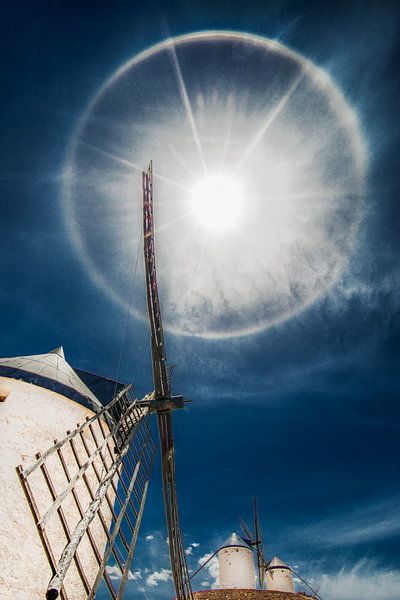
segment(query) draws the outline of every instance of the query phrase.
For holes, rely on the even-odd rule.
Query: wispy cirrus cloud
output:
[[[357,598],[364,600],[398,600],[400,587],[400,570],[396,569],[386,569],[381,567],[374,561],[366,559],[361,559],[355,565],[350,568],[344,567],[334,574],[323,573],[316,578],[320,586],[320,593],[325,600],[353,600]]]
[[[388,539],[400,535],[400,522],[399,517],[400,495],[399,493],[382,500],[370,502],[362,506],[357,506],[338,514],[331,518],[322,520],[314,525],[292,533],[307,544],[321,543],[325,546],[350,546],[381,539]]]

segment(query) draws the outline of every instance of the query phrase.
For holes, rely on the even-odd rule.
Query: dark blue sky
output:
[[[71,134],[83,111],[102,83],[129,58],[167,36],[209,29],[245,31],[277,39],[327,71],[357,112],[369,154],[364,211],[355,249],[340,280],[320,301],[290,320],[253,336],[211,341],[167,334],[169,361],[176,365],[173,390],[195,400],[190,408],[175,416],[175,428],[178,488],[182,523],[186,544],[196,543],[188,557],[191,569],[237,527],[239,515],[249,519],[252,495],[258,496],[268,558],[276,554],[321,585],[320,594],[328,600],[396,600],[400,588],[399,379],[399,135],[398,114],[400,49],[399,44],[400,7],[397,2],[204,1],[147,3],[117,2],[16,1],[1,4],[2,79],[1,227],[0,354],[4,356],[39,354],[63,343],[67,359],[73,366],[114,377],[117,373],[125,315],[92,281],[71,244],[63,217],[61,176]],[[171,584],[162,582],[163,570],[168,568],[159,472],[157,464],[145,513],[134,571],[141,570],[141,579],[130,582],[128,598],[143,598],[137,584],[143,585],[150,597],[169,597]],[[139,396],[152,388],[147,324],[130,319],[120,377],[134,382]],[[148,576],[161,572],[159,585],[148,585]],[[194,587],[213,579],[206,571]]]

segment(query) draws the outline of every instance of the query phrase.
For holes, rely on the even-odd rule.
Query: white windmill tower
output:
[[[218,551],[219,573],[219,586],[224,589],[256,589],[256,584],[252,548],[239,536],[234,531]]]
[[[267,590],[295,593],[292,569],[282,561],[279,557],[275,556],[268,564],[266,571],[266,582]]]

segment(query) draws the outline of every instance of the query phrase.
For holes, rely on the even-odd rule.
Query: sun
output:
[[[198,222],[207,229],[216,232],[222,232],[232,228],[236,224],[241,211],[242,199],[240,188],[231,178],[223,176],[209,176],[197,182],[192,191],[191,198],[191,203],[192,213]]]

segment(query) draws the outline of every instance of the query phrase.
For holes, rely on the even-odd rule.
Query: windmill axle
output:
[[[148,407],[149,412],[161,412],[184,408],[185,401],[181,395],[164,398],[155,398],[147,401],[147,400],[140,403],[143,407],[144,406]]]

